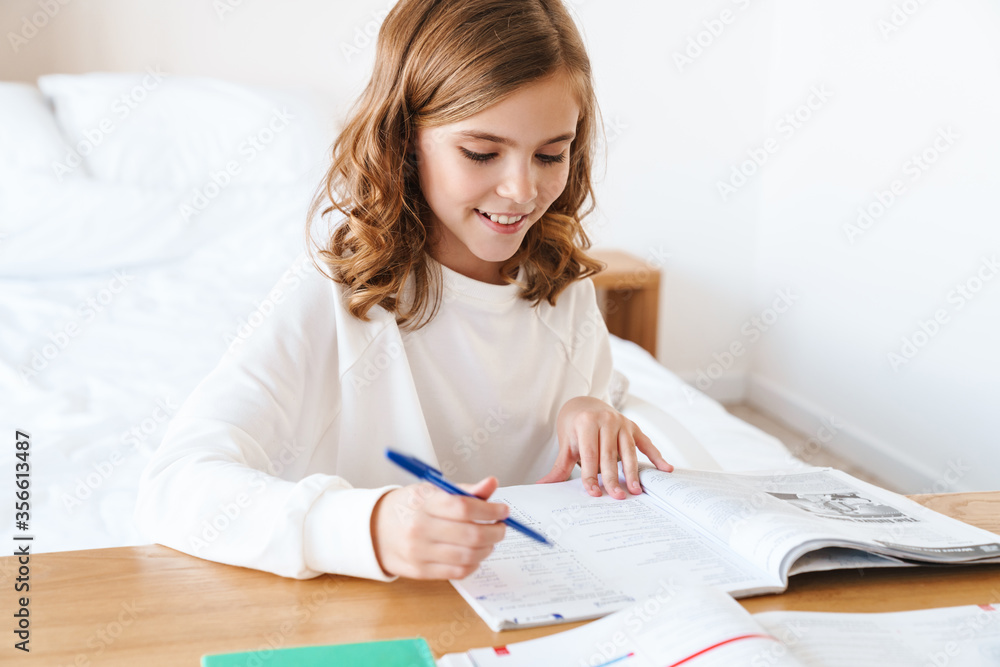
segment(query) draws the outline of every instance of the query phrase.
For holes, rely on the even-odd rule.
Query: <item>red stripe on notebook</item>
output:
[[[748,634],[727,639],[701,650],[666,667],[677,667],[707,652],[733,642],[746,639],[758,638],[776,641],[778,640],[768,634]]]

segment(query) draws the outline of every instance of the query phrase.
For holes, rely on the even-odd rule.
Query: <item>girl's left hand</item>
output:
[[[573,468],[578,461],[582,470],[582,481],[590,496],[602,496],[597,477],[599,471],[610,495],[618,499],[624,499],[626,495],[619,485],[618,460],[622,461],[626,481],[631,494],[641,494],[636,447],[647,456],[657,469],[667,472],[673,472],[673,466],[664,460],[659,452],[637,425],[606,403],[593,397],[581,396],[569,400],[560,410],[557,420],[557,431],[560,451],[553,468],[538,483],[558,482],[568,480]]]

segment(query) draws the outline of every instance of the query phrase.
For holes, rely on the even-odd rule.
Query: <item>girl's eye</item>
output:
[[[562,163],[566,158],[566,153],[562,153],[557,155],[547,155],[541,154],[537,156],[543,161],[543,162],[547,164],[551,164]]]
[[[461,147],[461,150],[468,159],[480,164],[484,164],[489,162],[498,155],[495,153],[486,154],[473,152]],[[548,155],[542,154],[536,155],[544,164],[549,165],[564,162],[566,156],[565,152],[558,155]]]
[[[461,147],[462,151],[468,159],[478,163],[486,163],[493,159],[496,155],[495,153],[485,154],[473,152]]]

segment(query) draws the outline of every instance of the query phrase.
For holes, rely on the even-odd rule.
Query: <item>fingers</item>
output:
[[[639,476],[637,449],[647,455],[658,469],[668,472],[673,472],[673,466],[665,460],[647,436],[631,421],[621,417],[621,421],[612,421],[591,429],[581,426],[579,439],[581,467],[584,486],[592,496],[601,496],[600,489],[597,485],[597,470],[599,466],[604,487],[613,498],[623,499],[628,496],[620,484],[617,461],[621,460],[627,488],[630,493],[637,494],[642,492]]]
[[[428,544],[438,547],[446,546],[458,549],[467,549],[478,550],[491,547],[504,538],[507,525],[502,523],[470,523],[451,521],[435,517],[431,517],[421,528],[425,533]]]
[[[637,427],[635,438],[636,445],[641,452],[647,456],[657,469],[666,472],[672,472],[674,469],[673,465],[667,462],[662,456],[659,451],[653,444],[649,438]]]
[[[405,542],[400,550],[396,573],[409,578],[420,579],[461,579],[473,573],[482,561],[492,553],[497,543],[503,540],[505,524],[477,526],[485,530],[470,530],[463,534],[459,524],[445,522],[435,527],[433,520],[429,525],[419,527],[420,535]],[[440,542],[427,541],[419,538],[430,536],[447,540]],[[413,536],[404,530],[403,536]],[[454,543],[450,539],[457,539],[461,543]],[[474,528],[476,524],[465,524]]]
[[[479,548],[465,548],[454,545],[444,544],[430,545],[426,555],[428,560],[410,564],[401,576],[416,579],[462,579],[474,573],[481,562],[491,554],[495,545]]]
[[[479,523],[472,521],[455,520],[434,515],[429,511],[438,510],[466,517],[484,516],[481,506],[499,507],[507,514],[507,506],[458,496],[448,496],[448,499],[470,501],[453,505],[449,503],[439,507],[432,502],[427,503],[428,512],[421,514],[413,524],[403,531],[410,548],[406,559],[411,566],[410,578],[431,579],[461,579],[471,574],[505,536],[507,526],[502,523]]]
[[[591,496],[598,497],[602,495],[597,476],[601,464],[600,453],[600,428],[594,423],[588,422],[578,427],[577,438],[579,445],[579,455],[582,474],[581,477],[584,487]]]
[[[582,482],[584,487],[591,496],[598,497],[602,495],[597,476],[600,471],[605,488],[611,496],[617,499],[623,499],[628,496],[619,481],[618,461],[622,460],[626,475],[626,480],[633,493],[641,493],[638,477],[638,461],[635,452],[637,444],[632,435],[629,425],[637,432],[641,433],[635,425],[619,415],[619,419],[583,422],[576,426],[576,431]],[[562,447],[557,466],[563,465],[571,453]],[[559,481],[567,477],[558,478],[551,473],[542,480],[549,481]]]
[[[482,561],[490,555],[495,547],[494,542],[485,546],[476,548],[465,547],[449,544],[436,544],[432,546],[428,555],[431,561],[424,567],[431,571],[440,569],[444,577],[451,579],[461,579],[473,573]]]
[[[560,452],[552,469],[543,477],[539,479],[536,483],[551,483],[564,481],[570,478],[572,471],[576,464],[576,460],[569,447],[561,447]]]
[[[494,522],[501,521],[509,515],[509,507],[502,503],[492,503],[480,498],[476,498],[451,494],[435,489],[436,493],[428,494],[424,506],[425,511],[430,515],[444,520],[463,523],[472,522]],[[488,478],[492,483],[495,491],[496,478]]]
[[[507,525],[498,522],[507,517],[509,509],[505,504],[489,502],[482,498],[451,495],[428,484],[418,484],[394,490],[383,496],[372,510],[372,543],[379,563],[387,574],[423,579],[463,578],[472,573],[504,537]],[[496,489],[497,479],[491,477],[469,486],[470,492],[488,496]]]
[[[485,500],[489,498],[499,485],[497,478],[490,476],[473,485],[463,484],[458,484],[458,486],[467,492],[481,499]]]
[[[629,492],[633,494],[638,494],[642,492],[638,474],[638,459],[636,453],[636,441],[634,436],[626,430],[619,431],[619,454],[622,462],[622,466]]]
[[[615,424],[600,428],[600,455],[601,469],[604,486],[611,496],[619,500],[625,498],[625,494],[620,485],[618,472],[619,444],[620,437],[622,433]]]

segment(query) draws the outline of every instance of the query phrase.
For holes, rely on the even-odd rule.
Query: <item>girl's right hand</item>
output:
[[[498,480],[490,476],[473,485],[459,485],[477,498],[449,494],[427,483],[412,485],[393,490],[382,496],[373,509],[371,524],[372,539],[377,559],[385,574],[417,579],[462,579],[474,572],[505,534],[506,525],[500,522],[509,515],[509,506],[485,501],[497,488]]]

